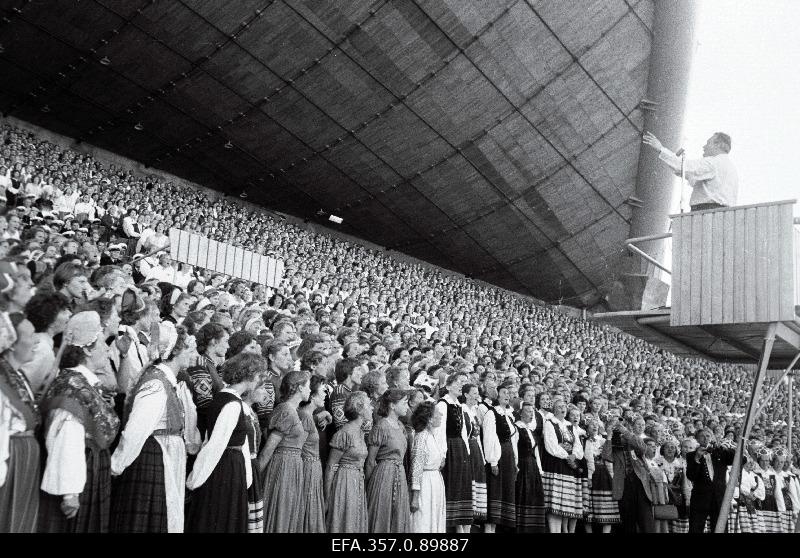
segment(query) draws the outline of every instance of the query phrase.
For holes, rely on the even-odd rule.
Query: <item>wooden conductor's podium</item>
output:
[[[792,370],[798,367],[800,356],[800,226],[795,223],[793,212],[796,200],[691,212],[672,216],[672,233],[626,240],[627,247],[672,275],[671,307],[642,311],[599,313],[592,317],[682,356],[707,358],[718,362],[741,363],[758,363],[757,371],[723,505],[715,532],[724,532],[734,490],[739,481],[743,447],[758,414],[787,376],[792,390]],[[672,237],[672,272],[637,248],[636,243]],[[768,369],[784,369],[783,376],[770,393],[762,397],[762,385]],[[788,421],[791,441],[792,407],[790,392]]]

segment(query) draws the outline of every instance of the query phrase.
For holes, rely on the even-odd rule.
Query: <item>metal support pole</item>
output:
[[[788,380],[788,393],[789,397],[788,402],[788,436],[787,447],[789,455],[792,455],[792,443],[793,421],[793,380],[794,374],[790,373]]]
[[[783,375],[779,378],[771,390],[764,399],[759,402],[754,419],[755,419],[766,406],[768,402],[780,387],[784,379],[788,377],[792,378],[792,370],[800,358],[800,352],[793,359],[789,365],[785,370]]]
[[[718,519],[714,529],[714,533],[724,533],[726,528],[732,500],[735,489],[739,482],[744,446],[755,418],[755,408],[767,370],[775,338],[777,323],[771,323],[766,332],[763,343],[750,400],[748,405],[742,430],[736,447],[736,451],[730,475],[723,498]]]

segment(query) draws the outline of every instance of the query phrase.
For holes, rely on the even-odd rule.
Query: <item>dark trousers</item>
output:
[[[622,524],[622,529],[624,533],[634,533],[638,532],[647,533],[651,533],[655,532],[654,518],[652,505],[639,479],[634,473],[626,474],[623,496],[619,503],[620,512]]]
[[[704,533],[706,520],[710,518],[710,531],[713,532],[718,519],[724,492],[724,488],[721,493],[715,495],[713,492],[703,491],[699,493],[693,492],[691,496],[689,511],[689,533]]]
[[[694,212],[704,210],[715,209],[727,207],[717,203],[703,203],[690,206],[690,211]]]

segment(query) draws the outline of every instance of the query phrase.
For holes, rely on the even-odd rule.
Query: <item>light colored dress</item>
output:
[[[303,488],[301,501],[302,533],[325,533],[325,506],[323,484],[323,474],[319,451],[320,447],[320,437],[312,414],[301,410],[299,414],[304,427],[308,434],[302,449],[303,475]]]
[[[368,528],[367,517],[367,507],[364,477],[364,465],[368,452],[364,438],[360,431],[354,435],[349,429],[341,428],[331,439],[330,448],[338,450],[343,454],[338,464],[334,465],[334,474],[330,490],[327,513],[327,533],[366,533]]]
[[[302,532],[302,511],[301,494],[298,489],[303,485],[303,463],[301,457],[301,451],[308,434],[304,427],[296,408],[292,408],[288,403],[282,403],[276,407],[270,419],[270,431],[275,430],[281,434],[282,438],[274,452],[265,473],[263,486],[264,494],[264,531],[268,533],[289,533]]]
[[[419,509],[411,515],[411,530],[415,533],[446,533],[446,503],[444,482],[440,471],[444,464],[444,458],[434,437],[429,431],[424,430],[415,435],[412,452],[411,490],[420,490],[419,499]]]
[[[383,417],[376,423],[369,435],[368,446],[378,446],[376,458],[377,463],[367,485],[367,497],[369,516],[369,532],[374,533],[404,533],[410,530],[410,508],[408,490],[403,460],[408,445],[403,425],[398,422],[394,423]]]

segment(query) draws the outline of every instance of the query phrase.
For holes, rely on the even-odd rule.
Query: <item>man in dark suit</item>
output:
[[[709,443],[713,435],[708,429],[700,429],[695,436],[699,445],[695,451],[688,453],[686,458],[687,478],[693,483],[690,502],[689,517],[689,533],[703,533],[706,520],[709,516],[712,532],[716,524],[724,495],[727,481],[726,476],[728,466],[733,464],[735,449],[729,442],[724,445],[714,446]]]
[[[624,427],[617,414],[612,411],[608,416],[607,432],[611,432],[610,443],[605,444],[603,459],[613,463],[613,473],[612,490],[613,498],[618,501],[622,523],[623,532],[628,533],[642,532],[647,533],[655,532],[655,528],[648,468],[643,459],[646,445],[643,439]]]

